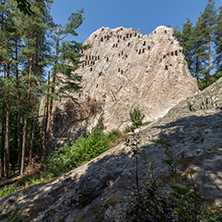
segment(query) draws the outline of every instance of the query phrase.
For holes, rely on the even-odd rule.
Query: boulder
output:
[[[113,29],[103,27],[96,31],[84,42],[92,47],[83,51],[82,64],[76,71],[82,78],[82,92],[71,96],[77,99],[81,107],[78,107],[68,99],[60,97],[59,100],[54,102],[53,112],[59,114],[54,116],[51,124],[52,136],[55,145],[59,141],[63,141],[67,138],[75,138],[98,125],[106,131],[110,131],[113,129],[118,129],[122,130],[132,124],[130,113],[136,108],[142,110],[144,115],[143,122],[148,122],[153,121],[163,116],[175,105],[199,92],[196,79],[191,76],[183,54],[183,50],[176,38],[173,35],[173,29],[163,26],[159,26],[150,35],[142,35],[139,30],[128,29],[121,27]],[[40,110],[40,116],[44,113],[45,100],[42,99]]]

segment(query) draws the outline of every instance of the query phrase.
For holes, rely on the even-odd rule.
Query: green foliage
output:
[[[134,129],[140,127],[138,126],[142,125],[142,120],[144,117],[142,114],[142,110],[141,110],[137,108],[135,108],[130,114],[131,119],[133,123],[133,127]]]
[[[171,171],[174,175],[175,174],[174,161],[175,155],[174,157],[171,149],[172,148],[170,143],[169,139],[168,139],[165,137],[161,138],[156,142],[161,145],[165,150],[164,154],[167,156],[167,160],[166,158],[164,161],[169,167],[170,173]]]
[[[4,186],[0,188],[0,199],[18,190],[24,188],[28,188],[26,187],[41,183],[49,181],[52,179],[51,175],[45,172],[41,175],[36,175],[34,176],[30,175],[26,175],[21,178],[21,179],[14,183],[9,185]]]
[[[107,137],[109,141],[114,141],[118,138],[121,137],[122,133],[118,130],[114,129],[112,131],[108,133]]]
[[[29,182],[31,181],[31,177],[28,175],[26,175],[22,177],[17,183],[17,185],[18,187],[23,186]]]
[[[123,132],[126,133],[132,132],[131,131],[131,126],[130,128],[129,126],[125,128]]]
[[[133,154],[134,159],[135,158],[136,162],[136,166],[135,173],[131,172],[132,175],[131,180],[135,180],[135,184],[130,190],[130,194],[127,198],[126,196],[124,201],[126,205],[126,209],[123,214],[121,221],[128,221],[126,222],[135,221],[173,221],[174,216],[174,212],[172,210],[172,203],[168,201],[168,197],[165,190],[158,186],[158,182],[153,173],[153,166],[151,162],[147,164],[148,172],[140,177],[138,175],[138,155],[142,155],[142,156],[146,162],[146,158],[143,152],[140,152],[139,143],[140,145],[140,136],[137,134],[133,134],[133,137],[127,141],[127,145],[131,147]],[[142,183],[138,182],[141,181]]]
[[[222,77],[222,71],[220,72],[219,72],[211,76],[210,77],[210,85],[211,85],[215,82],[220,78]],[[201,79],[198,83],[198,86],[200,90],[202,90],[206,88],[207,86],[207,80],[205,78]]]
[[[25,175],[18,181],[10,185],[7,185],[1,188],[0,189],[0,198],[8,195],[14,192],[19,189],[32,185],[49,181],[57,176],[70,170],[88,161],[97,156],[106,150],[111,146],[116,145],[117,141],[123,140],[123,134],[118,130],[113,130],[107,134],[103,133],[101,129],[95,128],[92,133],[88,135],[89,136],[84,135],[80,137],[73,143],[71,145],[65,144],[65,146],[61,148],[59,153],[53,153],[50,160],[45,159],[43,164],[47,163],[47,166],[42,174],[34,176],[30,175]],[[91,200],[91,189],[84,189],[86,190],[79,191],[76,200],[78,204],[83,205]]]
[[[58,34],[55,30],[55,25],[50,14],[50,8],[53,1],[49,0],[40,1],[38,0],[31,1],[27,0],[9,0],[0,3],[0,9],[2,13],[1,19],[0,36],[0,58],[1,62],[0,67],[0,147],[1,167],[7,171],[9,167],[3,167],[4,159],[6,148],[9,147],[9,162],[11,166],[9,172],[12,173],[18,170],[19,165],[19,161],[23,163],[24,155],[21,156],[21,144],[25,155],[25,159],[28,160],[27,156],[30,152],[30,161],[33,154],[42,155],[42,143],[49,145],[44,141],[49,138],[40,134],[37,118],[31,118],[38,115],[38,109],[43,92],[46,92],[46,97],[50,102],[56,98],[56,93],[52,91],[57,85],[57,83],[62,83],[56,92],[63,92],[67,93],[80,90],[79,84],[81,76],[72,74],[81,65],[80,59],[82,55],[79,51],[87,47],[74,41],[61,41],[69,34],[77,36],[75,29],[81,25],[83,20],[83,10],[71,14],[69,18],[69,23],[60,27],[60,33],[57,28]],[[51,66],[53,70],[58,71],[51,77],[55,77],[60,70],[67,77],[60,79],[56,79],[49,84],[45,84],[46,67]],[[54,44],[51,37],[53,33],[61,35],[55,38],[58,42],[58,50],[52,48]],[[44,125],[43,125],[40,132],[45,132]],[[9,140],[5,135],[9,131]],[[2,170],[2,175],[4,178],[6,173]],[[27,137],[24,136],[22,142],[22,136],[27,134]],[[37,105],[35,99],[37,94]],[[8,111],[6,119],[6,110],[10,110]],[[49,106],[48,111],[52,112]],[[47,135],[52,134],[47,131]],[[21,133],[23,128],[23,134]]]
[[[18,184],[14,183],[13,184],[6,186],[5,186],[1,188],[0,189],[0,199],[3,197],[8,195],[14,192],[18,186],[16,185]]]
[[[133,187],[129,197],[125,199],[126,203],[126,207],[127,209],[125,213],[124,218],[122,218],[122,221],[128,221],[126,222],[135,221],[174,221],[175,216],[173,211],[172,210],[173,205],[172,205],[170,201],[168,201],[168,197],[164,190],[159,188],[155,180],[151,180],[150,178],[144,177],[148,180],[144,181],[143,180],[143,185],[139,187],[139,194],[138,192],[136,188],[137,187]]]
[[[32,12],[31,8],[31,4],[26,0],[14,0],[18,3],[17,8],[18,8],[26,15],[27,15],[31,16],[33,12]]]
[[[215,46],[216,54],[215,63],[217,66],[217,71],[221,71],[222,73],[222,6],[220,6],[219,9],[219,14],[216,21],[215,36]]]
[[[53,153],[49,161],[48,166],[48,170],[51,175],[56,176],[69,170],[75,168],[92,159],[96,157],[108,149],[109,149],[109,143],[113,142],[122,136],[122,133],[118,130],[112,130],[109,134],[105,134],[101,129],[95,128],[88,136],[84,135],[80,136],[77,140],[70,145],[66,144],[60,149],[59,153]]]
[[[222,205],[219,205],[215,206],[205,206],[202,210],[201,217],[200,215],[201,221],[213,222],[217,222],[221,221],[222,217],[222,213],[221,208],[222,210]]]
[[[192,75],[194,75],[193,72],[193,66],[194,60],[193,56],[192,47],[193,41],[192,41],[194,30],[193,23],[189,20],[191,19],[187,19],[187,22],[183,24],[183,28],[181,32],[177,26],[174,30],[174,35],[178,40],[180,42],[180,46],[183,47],[183,52],[185,56],[186,62],[187,60],[189,70],[191,71]]]
[[[208,0],[203,13],[201,12],[194,26],[189,19],[183,25],[182,31],[176,27],[174,33],[183,48],[183,52],[185,56],[187,63],[192,75],[196,78],[199,83],[200,80],[199,87],[201,90],[212,84],[212,74],[220,72],[222,68],[222,64],[221,60],[222,56],[222,33],[221,29],[222,25],[222,8],[220,5],[219,10],[215,7],[215,0]],[[213,50],[214,47],[217,50]]]
[[[109,135],[104,134],[101,129],[96,128],[87,136],[82,135],[74,142],[73,142],[70,147],[67,143],[64,147],[60,148],[60,152],[58,153],[54,153],[51,158],[49,162],[48,167],[49,172],[56,176],[70,169],[71,169],[75,168],[88,161],[96,157],[105,151],[109,148],[109,142],[117,133],[118,132],[114,131]]]
[[[52,73],[53,81],[51,84],[52,92],[55,93],[54,90],[56,84],[60,86],[56,93],[57,96],[60,95],[68,97],[72,99],[69,93],[72,92],[80,92],[81,88],[80,86],[81,76],[73,72],[80,67],[81,63],[80,58],[84,55],[80,53],[80,51],[89,47],[89,45],[83,45],[74,41],[68,41],[64,39],[69,35],[72,35],[73,37],[78,35],[76,30],[82,23],[85,18],[83,16],[83,8],[75,13],[71,13],[68,19],[70,22],[62,26],[60,25],[55,25],[54,34],[52,37],[55,42],[55,53],[52,65],[53,66]],[[58,73],[62,73],[62,76],[58,75]]]

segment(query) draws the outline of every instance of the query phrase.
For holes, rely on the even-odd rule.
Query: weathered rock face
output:
[[[83,92],[75,96],[84,107],[89,107],[86,109],[77,111],[71,115],[71,112],[65,114],[63,113],[61,117],[57,115],[54,118],[52,129],[55,138],[61,137],[78,136],[82,131],[86,131],[99,124],[107,131],[117,128],[121,130],[131,124],[130,113],[135,107],[143,110],[144,117],[143,122],[152,121],[166,114],[168,110],[181,101],[199,92],[196,81],[190,74],[180,46],[173,34],[173,29],[162,26],[155,29],[149,36],[143,35],[138,31],[132,29],[120,28],[113,29],[107,28],[102,28],[96,31],[88,38],[84,44],[90,44],[92,47],[84,51],[83,64],[77,71],[82,77],[82,88]],[[60,102],[54,102],[54,111],[56,112],[67,109],[67,100],[62,98]],[[84,113],[84,120],[87,116],[92,108],[94,114],[85,121],[77,122],[76,116],[80,116],[80,113]],[[43,113],[43,102],[40,109]]]
[[[101,155],[88,163],[48,183],[40,185],[36,185],[30,188],[12,194],[0,200],[0,221],[65,221],[69,222],[73,221],[83,221],[87,222],[96,221],[120,221],[117,216],[122,214],[122,204],[124,196],[130,192],[129,187],[135,182],[129,178],[131,171],[135,171],[135,159],[133,158],[131,149],[122,142],[117,146],[105,152]],[[173,155],[177,154],[176,161],[178,170],[183,174],[189,170],[192,170],[194,180],[197,184],[205,197],[213,200],[217,203],[222,203],[222,133],[222,77],[214,84],[190,99],[183,101],[174,107],[163,117],[146,126],[139,129],[141,140],[141,149],[144,149],[146,158],[148,162],[152,160],[154,165],[154,175],[158,177],[162,175],[168,174],[168,168],[164,161],[166,157],[164,154],[164,149],[156,143],[162,134],[167,134],[171,144]],[[140,157],[138,167],[141,177],[146,171],[147,167]]]

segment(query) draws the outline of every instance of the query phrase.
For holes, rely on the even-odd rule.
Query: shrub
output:
[[[124,131],[122,132],[127,133],[131,132],[131,128],[132,127],[128,126],[124,129]]]
[[[130,116],[134,126],[134,128],[138,128],[141,124],[142,126],[142,120],[144,116],[142,115],[142,111],[137,108],[136,107],[133,111],[133,112],[130,113]]]
[[[123,135],[122,134],[119,130],[114,129],[110,132],[109,132],[107,136],[108,136],[108,140],[110,141],[115,140]]]
[[[64,147],[60,148],[59,153],[53,153],[49,159],[45,158],[45,160],[41,163],[36,163],[25,173],[29,173],[23,177],[18,181],[13,184],[5,186],[0,188],[0,198],[1,198],[19,189],[32,185],[48,181],[54,178],[59,175],[79,166],[80,165],[96,157],[102,153],[106,150],[116,145],[125,139],[126,135],[122,134],[119,130],[113,130],[107,134],[103,133],[101,129],[95,128],[88,136],[84,135],[80,137],[73,143],[71,145],[65,144]],[[33,168],[35,171],[36,167],[40,173],[40,168],[45,168],[41,174],[33,175]],[[84,191],[82,196],[80,202],[84,202],[84,195],[88,193]]]
[[[105,151],[109,148],[109,137],[112,138],[117,134],[117,132],[113,132],[113,133],[107,136],[107,135],[103,133],[101,129],[96,128],[87,136],[82,135],[74,142],[73,142],[70,147],[67,143],[61,148],[59,153],[54,153],[51,158],[48,164],[48,168],[49,172],[56,176],[73,168],[75,168],[84,163],[96,157]]]
[[[222,72],[217,72],[219,73],[213,74],[214,75],[210,76],[209,82],[210,84],[208,85],[211,85],[215,82],[220,78],[222,77]],[[198,85],[198,86],[200,90],[205,90],[203,89],[207,88],[207,82],[206,78],[203,78],[199,80]]]

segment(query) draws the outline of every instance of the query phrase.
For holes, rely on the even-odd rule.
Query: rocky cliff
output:
[[[19,191],[0,200],[0,221],[68,221],[84,222],[101,221],[119,221],[117,216],[122,214],[123,205],[122,204],[124,197],[130,192],[129,188],[133,185],[133,181],[129,177],[132,171],[135,172],[135,158],[132,158],[132,150],[123,142],[117,146],[107,151],[98,157],[86,164],[48,183],[40,185],[36,185],[27,189]],[[212,200],[217,203],[222,203],[222,127],[222,78],[211,86],[193,97],[183,101],[171,109],[165,116],[138,130],[141,139],[140,148],[144,150],[144,154],[148,161],[153,161],[154,167],[154,175],[158,177],[168,174],[168,168],[164,161],[166,157],[164,154],[164,149],[156,142],[162,134],[166,134],[172,146],[172,150],[173,154],[177,154],[176,161],[177,168],[181,174],[185,176],[188,170],[192,171],[194,180],[197,184],[205,197]],[[142,158],[140,158],[138,166],[140,175],[146,172],[147,168]]]
[[[58,113],[62,111],[61,115],[53,115],[52,126],[53,138],[60,140],[67,138],[76,137],[85,132],[98,125],[102,127],[107,131],[117,128],[121,130],[131,124],[130,113],[134,108],[138,108],[143,111],[144,117],[143,121],[146,122],[152,121],[166,114],[170,108],[198,92],[196,80],[190,74],[182,50],[173,34],[173,29],[162,26],[158,26],[149,36],[141,34],[139,30],[128,29],[121,27],[114,29],[106,28],[102,28],[96,31],[84,42],[92,47],[83,52],[82,65],[77,71],[82,77],[82,93],[73,95],[82,106],[77,108],[70,100],[62,98],[54,103],[53,113]],[[44,100],[42,100],[40,111],[41,116],[44,111]]]

